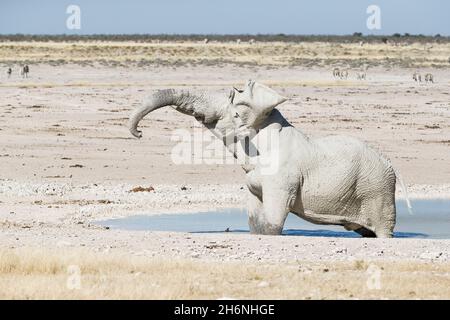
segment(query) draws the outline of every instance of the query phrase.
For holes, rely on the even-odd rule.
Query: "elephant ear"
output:
[[[250,107],[256,110],[254,112],[261,112],[265,113],[273,109],[280,104],[286,101],[287,99],[286,97],[282,96],[274,90],[264,85],[257,82],[253,82],[248,85],[252,102],[251,101]]]
[[[288,99],[279,94],[274,90],[264,85],[254,81],[249,80],[244,90],[233,89],[233,94],[232,103],[236,105],[245,105],[249,107],[257,114],[266,113],[270,112],[277,106],[282,103]]]

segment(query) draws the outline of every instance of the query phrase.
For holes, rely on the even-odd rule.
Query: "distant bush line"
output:
[[[107,35],[103,34],[87,35],[28,35],[24,34],[4,35],[0,35],[0,41],[27,41],[46,42],[51,41],[55,42],[78,41],[132,41],[136,42],[173,41],[203,41],[206,37],[209,41],[226,42],[238,41],[236,40],[247,41],[253,39],[260,42],[273,42],[275,41],[299,43],[304,42],[325,42],[348,43],[358,43],[361,41],[368,43],[383,43],[392,42],[415,43],[419,42],[424,43],[434,42],[439,43],[450,43],[450,37],[446,36],[442,36],[438,34],[434,36],[403,34],[395,34],[387,36],[375,35],[363,35],[359,32],[352,35],[298,35],[276,34],[265,35],[261,34],[255,35],[244,34],[240,35],[192,35],[162,34],[158,35],[142,34],[127,34]]]

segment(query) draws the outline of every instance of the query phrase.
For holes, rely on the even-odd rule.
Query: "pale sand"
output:
[[[370,69],[367,82],[332,80],[331,69],[278,68],[225,66],[221,68],[203,66],[187,67],[126,68],[33,65],[30,79],[14,79],[0,83],[0,239],[1,247],[15,251],[22,247],[57,248],[70,252],[80,247],[110,255],[141,256],[144,262],[188,259],[187,283],[197,283],[205,271],[196,261],[208,261],[213,271],[225,262],[239,261],[252,268],[261,265],[276,265],[281,271],[262,271],[255,281],[236,282],[228,292],[219,271],[215,277],[216,289],[204,293],[209,282],[176,295],[170,290],[158,297],[218,298],[224,295],[249,298],[298,298],[431,297],[450,298],[449,240],[397,239],[384,240],[299,237],[276,237],[245,235],[118,231],[92,226],[92,221],[105,218],[165,212],[190,212],[221,207],[245,207],[244,173],[238,165],[174,165],[169,157],[174,143],[170,138],[172,131],[178,128],[193,129],[193,120],[168,108],[156,111],[142,122],[144,139],[134,140],[127,131],[126,122],[130,113],[152,89],[168,87],[201,88],[226,92],[231,85],[241,85],[248,77],[270,84],[292,99],[279,107],[288,120],[309,135],[347,134],[364,140],[387,156],[402,175],[413,198],[450,198],[450,110],[449,87],[450,71],[446,69],[432,70],[437,81],[434,85],[416,84],[411,80],[412,69]],[[118,295],[118,287],[84,293],[55,289],[55,295],[39,293],[35,287],[55,277],[46,275],[18,291],[0,290],[0,297],[97,297],[157,297],[149,293],[151,286],[128,285],[128,295]],[[359,286],[365,282],[367,267],[374,261],[386,267],[386,281],[381,290],[363,291]],[[313,270],[294,277],[299,289],[287,290],[291,268],[298,268],[297,263]],[[6,288],[16,279],[7,272],[0,277],[0,288]],[[137,186],[154,187],[156,191],[136,193],[127,192]],[[254,288],[263,280],[269,283],[264,290]],[[336,261],[348,271],[340,273]],[[45,257],[50,253],[43,251],[40,256]],[[224,271],[234,269],[226,264]],[[355,262],[360,271],[353,271]]]

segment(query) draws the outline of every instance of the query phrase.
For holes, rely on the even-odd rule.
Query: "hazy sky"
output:
[[[450,36],[450,0],[310,0],[306,1],[296,0],[168,0],[129,0],[125,1],[95,0],[0,0],[0,34],[99,34],[108,33],[112,34],[141,33],[158,34],[162,33],[175,34],[255,34],[259,33],[266,34],[351,34],[356,31],[366,34],[383,34],[404,33],[433,35],[437,33]],[[81,9],[81,30],[71,30],[66,27],[67,14],[65,9],[72,4],[78,5]],[[370,4],[378,5],[381,10],[381,30],[369,30],[366,26],[367,15],[366,10]]]

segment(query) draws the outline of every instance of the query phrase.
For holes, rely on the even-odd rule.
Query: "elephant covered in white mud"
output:
[[[390,162],[364,143],[353,138],[344,136],[334,136],[312,139],[290,124],[275,107],[287,100],[275,91],[257,82],[249,81],[243,90],[232,89],[229,95],[214,95],[206,92],[194,93],[187,91],[165,90],[157,91],[147,99],[143,106],[137,109],[130,118],[130,132],[137,137],[141,137],[141,132],[137,130],[138,123],[147,114],[161,107],[170,106],[183,113],[194,117],[214,133],[237,158],[244,157],[243,168],[246,172],[246,183],[249,191],[248,216],[250,232],[260,234],[281,234],[286,217],[290,212],[308,221],[318,224],[342,225],[348,230],[353,230],[365,237],[392,237],[396,219],[395,190],[397,178],[401,182]],[[406,192],[403,183],[401,188]]]

